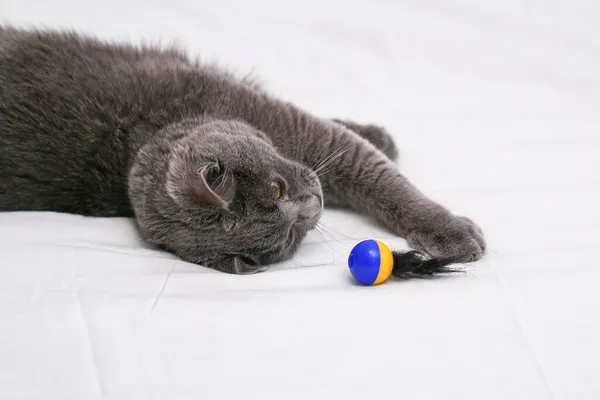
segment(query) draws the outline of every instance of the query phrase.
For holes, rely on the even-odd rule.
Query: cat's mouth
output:
[[[306,231],[314,229],[317,225],[320,218],[322,214],[323,208],[323,200],[322,195],[314,194],[311,201],[309,203],[305,208],[298,216],[296,220],[292,225],[295,226]]]
[[[322,209],[319,209],[311,215],[307,216],[302,216],[297,219],[292,225],[292,232],[294,228],[306,231],[314,229],[317,225],[322,213]]]

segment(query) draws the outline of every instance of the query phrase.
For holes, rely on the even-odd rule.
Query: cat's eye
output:
[[[284,197],[283,190],[283,186],[280,180],[274,180],[271,182],[271,186],[273,190],[274,196],[278,200],[283,198]]]

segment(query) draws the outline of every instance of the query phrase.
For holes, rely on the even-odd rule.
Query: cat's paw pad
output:
[[[472,221],[465,217],[454,217],[450,220],[440,224],[432,224],[431,227],[415,229],[407,234],[407,239],[408,243],[411,247],[425,252],[434,257],[455,257],[458,262],[466,262],[479,260],[484,255],[486,248],[486,243],[481,229]]]

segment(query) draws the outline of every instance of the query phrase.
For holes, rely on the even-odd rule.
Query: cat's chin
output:
[[[303,230],[307,232],[316,228],[319,222],[322,215],[323,209],[321,206],[313,215],[296,220],[292,225],[292,229],[297,228],[295,229]]]
[[[289,228],[288,236],[286,240],[283,248],[283,252],[284,256],[280,258],[285,259],[290,258],[296,251],[306,235],[309,229],[304,225],[299,225],[295,223]],[[277,261],[282,261],[281,259]]]
[[[307,232],[316,228],[319,222],[321,215],[320,211],[318,214],[310,218],[302,219],[296,221],[292,225],[290,232],[294,231],[301,232],[302,238],[307,234]]]

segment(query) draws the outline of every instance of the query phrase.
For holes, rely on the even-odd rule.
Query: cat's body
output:
[[[383,130],[370,126],[320,119],[275,98],[251,82],[193,62],[177,51],[109,44],[71,33],[25,31],[0,27],[0,211],[35,210],[57,211],[97,216],[135,216],[144,239],[179,255],[183,259],[227,272],[248,273],[263,270],[265,265],[289,258],[320,216],[323,200],[368,214],[409,240],[410,244],[435,256],[463,256],[463,261],[481,258],[485,245],[480,229],[466,218],[456,217],[418,192],[397,170],[391,159],[397,154],[393,142]]]

